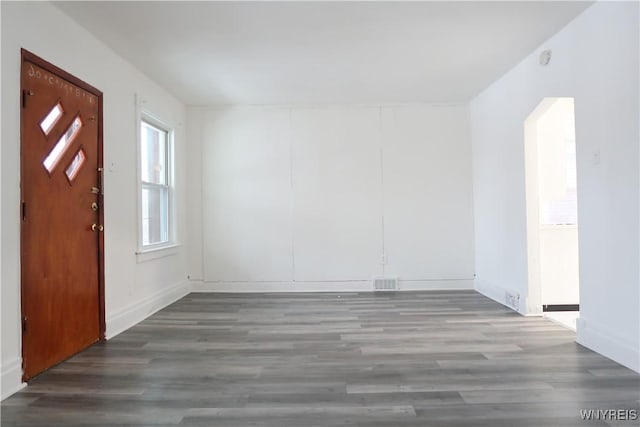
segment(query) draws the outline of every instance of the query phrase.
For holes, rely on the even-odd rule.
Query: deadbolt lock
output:
[[[93,231],[97,231],[102,232],[104,229],[104,225],[92,224],[91,229]]]
[[[98,204],[95,202],[94,201],[91,205],[91,209],[94,211],[97,211],[98,209]]]

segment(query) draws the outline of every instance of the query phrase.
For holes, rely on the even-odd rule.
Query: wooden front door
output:
[[[22,91],[21,108],[21,277],[23,329],[22,346],[24,381],[29,379],[96,342],[104,337],[103,238],[101,178],[102,160],[102,93],[69,74],[24,50],[22,54],[21,87]]]

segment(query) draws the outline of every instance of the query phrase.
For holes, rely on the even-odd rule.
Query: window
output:
[[[173,200],[172,175],[173,168],[172,159],[172,132],[166,127],[143,114],[140,124],[140,213],[140,245],[142,250],[165,247],[173,243],[172,217],[173,213],[172,198]]]
[[[548,170],[546,174],[552,177],[551,183],[552,187],[541,201],[540,210],[540,223],[543,225],[577,225],[577,184],[575,128],[571,122],[571,126],[567,127],[564,134],[564,138],[561,142],[562,156],[558,165],[562,173],[558,175],[553,175]]]

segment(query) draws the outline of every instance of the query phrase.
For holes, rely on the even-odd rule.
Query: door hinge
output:
[[[25,221],[26,219],[26,203],[23,201],[21,204],[21,208],[22,220]]]
[[[25,315],[22,320],[22,329],[23,333],[26,333],[27,331],[27,318]]]

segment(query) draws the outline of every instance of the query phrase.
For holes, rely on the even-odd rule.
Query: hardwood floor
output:
[[[242,426],[290,426],[481,427],[600,426],[639,425],[640,421],[582,421],[579,410],[623,410],[618,416],[640,411],[640,375],[576,344],[574,333],[548,320],[534,317],[523,317],[472,291],[368,294],[191,294],[117,337],[89,349],[32,380],[27,388],[2,402],[2,426]]]

